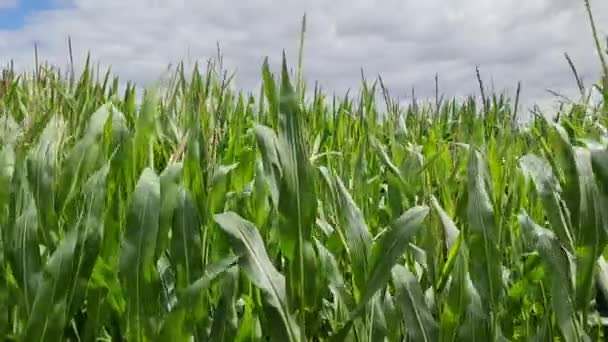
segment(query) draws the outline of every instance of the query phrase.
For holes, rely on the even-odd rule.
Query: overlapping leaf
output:
[[[297,324],[288,303],[284,276],[278,272],[268,257],[264,244],[255,226],[234,213],[229,212],[215,215],[214,219],[229,236],[234,250],[241,257],[239,264],[242,269],[255,286],[259,288],[264,292],[266,302],[276,311],[281,324],[275,328],[283,330],[289,341],[301,341],[301,328]]]
[[[146,168],[141,175],[134,192],[127,218],[124,236],[121,245],[119,271],[121,282],[127,298],[127,311],[129,326],[128,330],[130,338],[135,341],[143,341],[145,336],[153,336],[152,332],[146,321],[149,314],[153,314],[156,295],[155,278],[156,278],[154,257],[158,232],[160,205],[160,183],[158,175],[151,169]]]

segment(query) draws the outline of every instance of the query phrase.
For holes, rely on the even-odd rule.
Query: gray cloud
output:
[[[450,96],[461,96],[476,92],[475,65],[479,66],[488,86],[493,79],[497,90],[506,89],[513,91],[518,81],[522,80],[525,101],[546,101],[546,87],[573,95],[575,83],[562,53],[568,52],[588,82],[596,81],[600,71],[582,1],[558,0],[533,0],[522,2],[507,0],[463,0],[456,2],[433,0],[420,1],[372,0],[299,1],[291,0],[208,1],[114,0],[75,0],[68,4],[63,0],[61,8],[38,13],[28,18],[26,26],[18,30],[0,31],[0,63],[13,58],[19,67],[26,68],[33,64],[33,44],[38,42],[41,56],[53,63],[68,65],[67,36],[71,35],[78,61],[83,61],[87,50],[105,66],[109,65],[123,78],[145,85],[157,79],[168,64],[188,59],[203,61],[216,55],[216,45],[219,41],[228,69],[238,69],[237,80],[240,86],[250,89],[259,85],[261,61],[267,55],[275,69],[279,66],[281,52],[285,47],[291,65],[295,66],[301,15],[307,13],[308,29],[304,52],[305,74],[309,84],[318,79],[326,90],[339,94],[359,86],[361,67],[370,79],[380,74],[393,95],[406,96],[414,85],[419,96],[431,96],[434,91],[434,74],[439,73],[442,92]],[[603,35],[608,34],[608,1],[593,1],[596,19]]]
[[[8,9],[13,8],[17,6],[19,2],[18,0],[0,0],[0,9]]]

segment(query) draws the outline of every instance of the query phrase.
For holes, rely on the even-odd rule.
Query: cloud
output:
[[[219,40],[227,68],[237,70],[237,83],[247,90],[259,85],[261,61],[268,55],[273,67],[278,68],[282,49],[286,49],[291,66],[295,66],[301,17],[307,13],[308,29],[304,53],[305,75],[310,84],[317,80],[327,89],[338,94],[359,87],[362,68],[370,79],[380,74],[392,93],[404,97],[414,85],[419,96],[432,96],[434,89],[434,74],[439,73],[441,91],[449,96],[460,96],[478,92],[474,66],[479,66],[487,85],[493,80],[497,90],[508,89],[513,92],[518,81],[523,81],[524,101],[545,101],[547,88],[573,94],[576,87],[563,53],[568,52],[587,82],[597,81],[600,70],[582,1],[558,0],[531,0],[523,2],[508,0],[463,0],[456,2],[433,0],[420,1],[372,0],[297,1],[293,0],[208,1],[116,0],[58,0],[62,7],[35,13],[28,18],[25,26],[17,30],[0,31],[0,63],[13,59],[19,67],[29,68],[33,63],[33,44],[38,43],[41,57],[62,66],[68,63],[67,36],[71,35],[77,59],[82,61],[87,51],[104,65],[112,65],[113,70],[123,78],[145,85],[157,79],[168,64],[189,59],[203,61],[216,55],[216,44]],[[608,1],[594,1],[592,5],[602,34],[608,34]]]
[[[0,0],[0,9],[9,9],[16,8],[19,2],[18,0]]]

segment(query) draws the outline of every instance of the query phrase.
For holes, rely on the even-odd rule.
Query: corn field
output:
[[[134,84],[121,91],[119,79],[95,71],[89,59],[76,80],[49,66],[37,66],[35,73],[18,76],[7,69],[0,84],[0,331],[3,341],[525,341],[600,341],[608,337],[608,209],[608,72],[602,57],[604,72],[595,88],[604,98],[597,106],[588,105],[588,88],[579,80],[581,100],[563,105],[557,113],[535,113],[523,124],[516,95],[486,94],[480,77],[481,99],[472,96],[464,101],[437,99],[404,106],[390,96],[381,81],[363,81],[357,96],[328,97],[319,85],[307,90],[300,61],[294,77],[284,56],[279,73],[273,73],[267,60],[262,66],[263,86],[257,94],[233,90],[228,75],[213,63],[187,71],[182,63],[163,88],[148,88],[139,102]],[[598,55],[606,55],[596,38]]]

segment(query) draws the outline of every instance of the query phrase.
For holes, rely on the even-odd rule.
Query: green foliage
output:
[[[41,68],[35,75],[9,79],[7,91],[0,96],[0,336],[5,340],[34,341],[512,341],[537,340],[584,341],[606,339],[604,323],[608,317],[608,273],[606,265],[608,234],[608,123],[606,83],[598,85],[605,103],[592,107],[582,101],[562,107],[553,120],[537,114],[522,124],[516,106],[507,96],[492,94],[481,102],[472,97],[460,101],[437,98],[431,106],[419,101],[405,108],[389,97],[383,85],[364,80],[359,95],[329,98],[318,88],[306,93],[301,58],[294,78],[284,57],[276,77],[267,58],[261,69],[262,88],[256,96],[233,91],[226,73],[212,62],[204,72],[197,67],[189,74],[181,64],[167,85],[146,91],[139,104],[133,84],[119,95],[117,79],[95,76],[89,60],[79,80],[64,80],[56,70]],[[377,104],[377,88],[382,88],[385,104]]]

